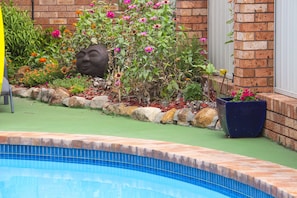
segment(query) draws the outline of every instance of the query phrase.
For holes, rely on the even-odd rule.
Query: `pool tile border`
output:
[[[78,148],[117,152],[155,158],[197,168],[230,178],[261,190],[276,197],[289,198],[297,197],[297,170],[274,163],[234,154],[232,154],[212,149],[169,142],[129,138],[110,136],[88,135],[38,132],[0,132],[0,144],[22,145],[45,146],[72,148]]]

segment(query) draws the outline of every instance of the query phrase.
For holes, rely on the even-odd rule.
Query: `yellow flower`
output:
[[[225,69],[221,69],[219,70],[220,74],[220,75],[225,76],[227,72],[227,70]]]

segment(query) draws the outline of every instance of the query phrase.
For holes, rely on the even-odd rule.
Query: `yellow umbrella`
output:
[[[4,64],[5,52],[5,48],[4,33],[4,29],[2,15],[2,10],[0,6],[0,91],[1,93],[2,85],[4,69]]]

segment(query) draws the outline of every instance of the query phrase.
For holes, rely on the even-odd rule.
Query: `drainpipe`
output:
[[[32,16],[31,17],[33,21],[34,19],[34,0],[31,0],[32,12]]]

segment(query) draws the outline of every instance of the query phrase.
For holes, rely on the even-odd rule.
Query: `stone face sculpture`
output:
[[[108,66],[108,54],[107,50],[105,46],[101,44],[97,44],[99,45],[92,45],[86,49],[84,49],[77,53],[76,55],[77,63],[76,61],[77,70],[82,74],[90,75],[90,76],[103,78]]]

